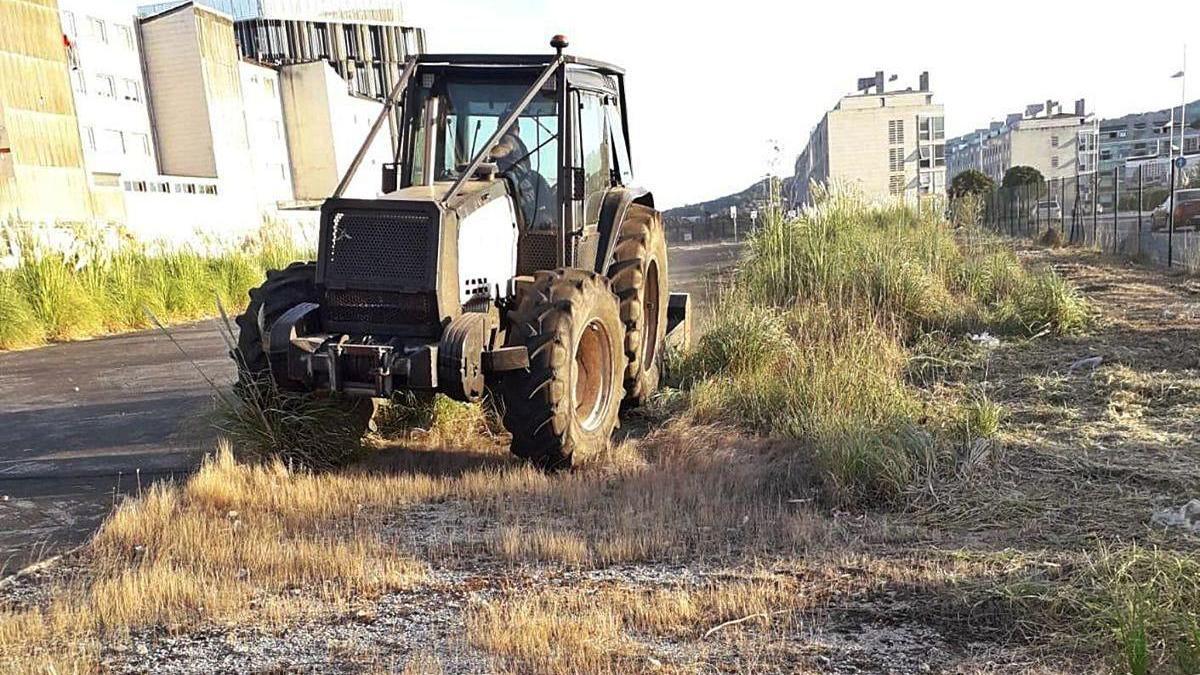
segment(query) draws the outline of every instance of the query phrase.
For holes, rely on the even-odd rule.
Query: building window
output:
[[[898,175],[894,174],[889,177],[889,193],[893,195],[899,195],[904,192],[905,182],[905,177],[902,173]]]
[[[896,172],[904,171],[904,152],[903,148],[889,148],[889,171]]]
[[[71,77],[74,91],[81,94],[86,94],[86,82],[84,73],[78,69],[73,69],[71,72]]]
[[[84,141],[87,148],[93,151],[97,150],[94,128],[88,126],[84,128]]]
[[[272,126],[275,140],[282,140],[283,136],[281,123],[277,120],[272,120]]]
[[[1059,145],[1059,136],[1055,135],[1051,136],[1051,146],[1054,147],[1058,147]]]
[[[88,17],[89,34],[97,39],[101,42],[107,43],[108,41],[106,24],[103,20],[93,17]]]
[[[96,92],[98,96],[106,98],[115,98],[115,82],[113,77],[108,75],[98,74],[96,77],[97,90]]]
[[[933,145],[934,167],[946,167],[946,158],[945,147],[943,144]]]
[[[1051,156],[1051,168],[1058,168],[1060,165],[1060,160],[1058,156]]]
[[[66,35],[72,37],[76,37],[77,33],[77,28],[76,19],[74,13],[70,11],[63,11],[62,16],[63,30]]]
[[[116,29],[123,45],[132,51],[135,47],[134,39],[132,30],[130,26],[117,24]]]
[[[276,96],[276,92],[275,83],[273,79],[269,78],[264,78],[265,88],[267,95],[273,98]]]
[[[137,81],[129,79],[125,79],[125,92],[124,96],[125,100],[137,102],[141,100],[140,88]]]
[[[150,150],[149,137],[145,134],[132,132],[130,142],[133,148],[145,156],[150,156]]]
[[[903,120],[889,120],[888,125],[888,136],[889,144],[904,144],[904,124]]]
[[[127,152],[126,145],[125,135],[122,131],[109,129],[104,132],[105,140],[104,149],[116,153],[124,154]]]
[[[918,117],[918,132],[919,140],[923,141],[940,140],[944,139],[944,117]]]

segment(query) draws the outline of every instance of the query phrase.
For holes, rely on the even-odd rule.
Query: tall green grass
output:
[[[189,249],[157,250],[129,239],[115,248],[81,238],[69,253],[39,242],[25,225],[0,225],[0,243],[21,253],[14,267],[0,268],[0,351],[103,334],[151,327],[148,312],[165,323],[177,323],[215,315],[218,300],[226,307],[243,307],[248,289],[260,283],[265,271],[311,255],[276,228],[267,228],[240,247],[216,255]]]
[[[1013,335],[1079,331],[1087,324],[1088,308],[1071,287],[1051,273],[1026,271],[1010,248],[969,226],[954,227],[934,208],[917,209],[897,202],[873,204],[851,189],[821,192],[815,205],[795,219],[785,219],[777,206],[766,209],[763,228],[751,239],[748,257],[722,298],[714,320],[693,350],[673,365],[672,374],[688,392],[691,414],[703,422],[726,422],[766,434],[795,438],[821,474],[824,498],[838,504],[894,503],[917,485],[941,475],[954,476],[998,430],[1003,410],[979,395],[959,403],[957,409],[930,416],[928,403],[910,377],[910,347],[935,334],[942,341],[982,330]]]

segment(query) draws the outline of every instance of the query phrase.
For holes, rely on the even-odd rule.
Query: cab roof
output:
[[[476,67],[498,66],[505,67],[546,67],[553,63],[557,56],[553,54],[422,54],[416,58],[419,64]],[[564,62],[569,65],[577,65],[592,69],[603,74],[623,76],[625,72],[623,68],[605,62],[572,55],[563,55]]]

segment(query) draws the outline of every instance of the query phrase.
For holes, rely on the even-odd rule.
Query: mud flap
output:
[[[670,293],[667,310],[667,326],[665,338],[666,347],[671,350],[686,351],[691,347],[692,335],[692,328],[691,321],[692,317],[690,295],[686,293]]]

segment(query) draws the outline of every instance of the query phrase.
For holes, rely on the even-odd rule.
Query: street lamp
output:
[[[1181,79],[1181,111],[1179,123],[1180,134],[1179,145],[1179,156],[1184,155],[1185,134],[1185,130],[1187,126],[1186,117],[1186,70],[1187,66],[1186,43],[1183,48],[1183,69],[1172,75],[1171,79]]]

